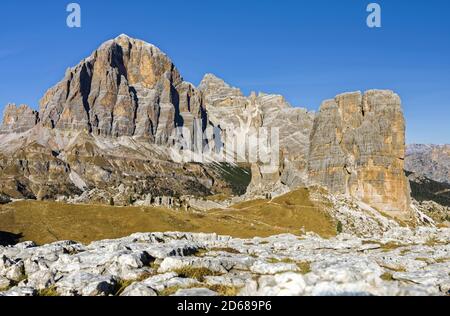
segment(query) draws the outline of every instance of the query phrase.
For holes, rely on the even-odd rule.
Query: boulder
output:
[[[148,297],[157,296],[157,293],[152,289],[142,283],[133,283],[133,284],[129,286],[122,292],[121,296],[127,297]]]
[[[197,297],[206,297],[210,296],[211,297],[215,296],[219,296],[218,293],[213,291],[206,288],[193,288],[191,289],[182,289],[177,291],[173,296],[184,297],[182,296]]]

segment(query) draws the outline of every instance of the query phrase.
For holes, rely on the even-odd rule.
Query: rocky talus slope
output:
[[[39,247],[29,242],[10,247],[0,247],[0,296],[33,296],[37,295],[92,296],[118,295],[127,296],[146,296],[169,295],[187,296],[216,295],[260,295],[264,296],[289,295],[295,296],[310,295],[448,295],[450,290],[450,230],[422,228],[415,230],[397,228],[383,234],[364,239],[344,234],[327,241],[311,234],[300,237],[289,235],[281,235],[263,239],[257,238],[245,240],[211,234],[162,233],[136,234],[122,239],[99,241],[86,246],[73,242],[65,241]]]

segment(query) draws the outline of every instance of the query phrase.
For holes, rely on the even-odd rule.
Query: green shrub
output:
[[[51,287],[46,289],[40,290],[38,292],[38,296],[43,297],[55,297],[60,296],[55,287]]]
[[[342,222],[339,221],[337,225],[337,229],[336,229],[338,234],[341,234],[343,231],[343,226]]]

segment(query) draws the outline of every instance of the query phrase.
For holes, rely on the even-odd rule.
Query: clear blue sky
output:
[[[69,29],[66,25],[66,5],[73,1],[56,0],[24,1],[2,0],[0,4],[0,111],[7,102],[26,103],[37,109],[39,100],[46,90],[62,79],[66,68],[75,65],[106,40],[123,33],[146,40],[158,46],[172,58],[186,80],[198,84],[205,73],[212,72],[248,93],[252,90],[283,94],[293,105],[317,110],[322,100],[342,92],[375,88],[396,90],[402,97],[408,128],[408,143],[450,143],[450,0],[390,0],[386,1],[340,0],[170,0],[129,0],[125,1],[105,0],[77,0],[82,8],[82,29]],[[369,29],[366,25],[366,5],[372,1],[382,5],[382,29]]]

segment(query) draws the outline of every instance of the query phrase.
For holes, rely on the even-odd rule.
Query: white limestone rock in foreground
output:
[[[38,247],[32,243],[24,243],[11,247],[0,247],[0,296],[34,296],[52,292],[57,295],[72,296],[148,296],[167,295],[190,296],[235,295],[290,296],[357,295],[381,295],[398,296],[421,295],[448,295],[450,288],[450,229],[419,228],[415,230],[396,228],[378,236],[365,239],[346,234],[327,240],[311,234],[300,237],[292,235],[280,235],[267,238],[239,239],[211,234],[169,233],[154,233],[136,234],[122,239],[98,241],[86,246],[72,242],[60,242]]]

